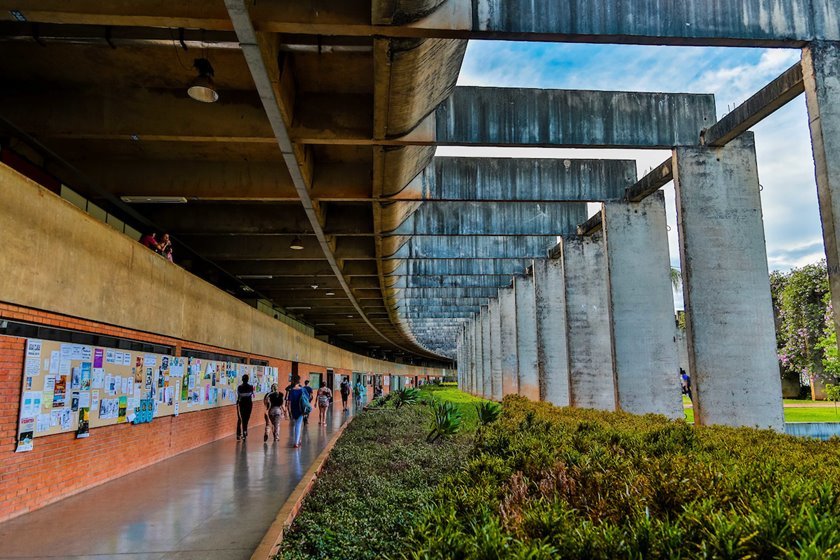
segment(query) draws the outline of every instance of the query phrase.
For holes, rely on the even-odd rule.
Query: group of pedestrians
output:
[[[140,238],[139,242],[143,245],[164,257],[171,262],[173,262],[173,249],[171,240],[168,233],[163,233],[159,240],[157,236],[157,232],[148,232]]]
[[[308,379],[301,385],[299,376],[295,375],[282,393],[277,384],[272,384],[271,391],[262,399],[266,408],[264,442],[268,441],[270,431],[275,442],[280,440],[280,422],[287,417],[293,424],[294,441],[293,448],[301,448],[302,425],[308,424],[309,415],[316,405],[319,412],[319,425],[326,425],[326,414],[333,400],[332,391],[325,382],[321,382],[316,394]],[[248,423],[252,412],[255,389],[249,382],[249,375],[242,375],[242,382],[237,389],[237,425],[236,434],[237,440],[246,440],[248,433]]]

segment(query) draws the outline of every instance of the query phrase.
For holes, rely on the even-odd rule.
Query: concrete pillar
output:
[[[476,356],[475,335],[475,319],[471,318],[468,323],[467,333],[468,345],[468,358],[469,362],[468,383],[468,393],[475,395],[476,393],[476,388],[477,366],[475,356]]]
[[[517,355],[518,385],[518,394],[536,401],[540,399],[536,322],[536,309],[533,276],[521,276],[514,279]]]
[[[777,359],[774,318],[771,300],[753,134],[746,133],[723,148],[689,147],[675,149],[675,179],[687,324],[688,352],[692,375],[695,420],[701,425],[718,424],[770,428],[781,431],[784,425],[779,367]]]
[[[492,384],[491,341],[489,307],[483,305],[481,313],[482,352],[482,390],[480,394],[483,398],[488,400],[492,398]]]
[[[673,296],[670,275],[670,265],[664,195],[663,191],[658,191],[639,203],[607,202],[603,205],[603,228],[609,275],[616,382],[619,408],[635,414],[655,413],[674,418],[684,418],[681,396]]]
[[[840,311],[840,42],[813,42],[803,50],[802,63],[807,106],[810,126],[819,202],[833,308]],[[840,312],[834,311],[835,325],[840,327]]]
[[[484,367],[483,352],[482,319],[482,313],[480,312],[476,315],[475,322],[476,320],[475,335],[476,339],[475,343],[476,355],[475,353],[476,367],[476,372],[475,395],[481,397],[483,393]]]
[[[565,277],[567,320],[568,324],[567,335],[571,397],[572,405],[577,407],[616,410],[616,392],[612,351],[612,333],[609,307],[609,291],[606,258],[602,236],[598,234],[587,237],[567,236],[562,243]]]
[[[491,374],[492,399],[496,401],[501,401],[503,397],[502,392],[502,366],[500,308],[498,299],[490,301],[489,308],[490,336]]]
[[[514,289],[511,287],[499,289],[500,321],[500,334],[502,385],[502,395],[518,394],[518,364],[516,330],[516,303]]]
[[[541,399],[558,406],[571,406],[567,339],[566,295],[563,263],[562,259],[542,259],[534,261],[534,274],[539,378],[541,389]]]

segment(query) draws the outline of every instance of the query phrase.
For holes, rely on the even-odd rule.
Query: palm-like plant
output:
[[[418,402],[420,395],[420,391],[415,388],[406,388],[396,392],[395,397],[395,408],[400,409],[403,405],[410,404],[415,404]]]
[[[501,415],[502,409],[501,405],[497,403],[489,401],[484,401],[475,405],[476,407],[478,419],[480,427],[484,427],[496,421],[499,417]]]
[[[454,435],[459,431],[462,425],[463,417],[461,412],[456,405],[448,401],[442,402],[434,400],[431,402],[434,414],[433,429],[427,437],[428,443],[433,443],[441,437]]]

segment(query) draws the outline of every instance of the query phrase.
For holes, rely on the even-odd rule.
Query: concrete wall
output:
[[[536,308],[534,284],[534,279],[530,276],[522,276],[514,278],[514,287],[516,306],[515,314],[516,318],[517,367],[518,375],[518,394],[536,401],[540,400],[540,390],[538,360],[538,348],[536,325]]]
[[[501,335],[500,339],[502,359],[502,395],[518,394],[518,364],[516,330],[516,303],[514,291],[512,287],[499,288],[498,294],[500,305],[500,315]]]
[[[0,277],[0,301],[238,351],[337,368],[404,375],[424,375],[426,369],[380,361],[348,352],[308,336],[264,314],[171,263],[6,166],[0,165],[0,230],[3,236],[2,267],[4,272]]]
[[[538,347],[538,359],[541,393],[541,399],[558,406],[569,406],[571,402],[567,340],[566,294],[565,285],[565,273],[562,259],[543,259],[534,261],[534,275],[536,306],[536,316]]]

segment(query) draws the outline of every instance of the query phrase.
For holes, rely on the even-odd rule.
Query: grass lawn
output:
[[[840,422],[840,408],[836,414],[833,407],[785,407],[784,412],[785,422]],[[685,422],[694,422],[694,416],[693,409],[689,408],[685,409]]]
[[[445,384],[441,386],[428,384],[420,388],[422,395],[428,399],[433,397],[439,400],[448,401],[454,403],[462,412],[464,420],[464,430],[472,430],[477,424],[477,413],[474,405],[485,401],[483,399],[472,395],[463,391],[459,390],[455,384]]]

